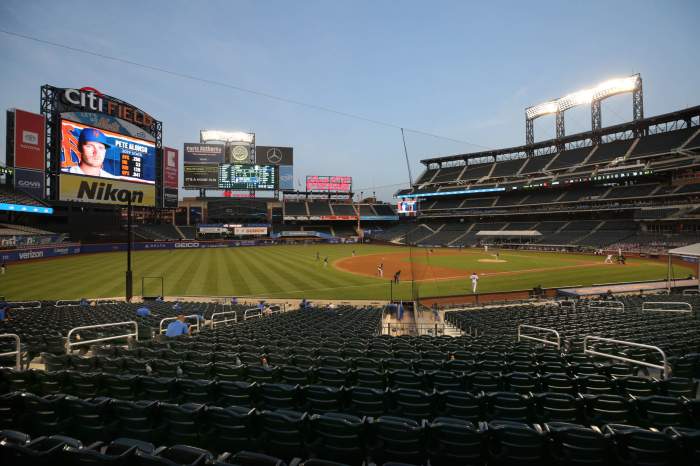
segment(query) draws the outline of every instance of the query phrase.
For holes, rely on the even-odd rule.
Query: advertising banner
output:
[[[81,252],[81,246],[62,246],[60,247],[32,248],[30,249],[20,249],[0,252],[0,260],[4,262],[22,261],[27,260],[63,256],[77,254]]]
[[[279,165],[279,190],[286,191],[294,191],[293,167],[292,165]]]
[[[351,192],[352,188],[352,177],[344,176],[306,176],[306,191],[337,192]]]
[[[164,187],[177,189],[179,187],[178,178],[178,153],[177,149],[167,147],[163,147],[163,183]]]
[[[236,164],[249,164],[253,161],[252,158],[252,150],[250,144],[240,143],[227,143],[226,148],[225,163]]]
[[[249,235],[260,236],[267,235],[268,230],[267,227],[234,227],[234,235],[239,236]]]
[[[17,109],[15,112],[15,120],[14,149],[15,147],[14,159],[16,168],[24,168],[44,171],[45,167],[45,116],[36,114]]]
[[[339,215],[328,215],[326,216],[322,216],[321,215],[320,220],[331,220],[336,221],[353,220],[357,220],[357,216]]]
[[[224,144],[189,143],[184,143],[184,163],[198,163],[217,164],[224,163]]]
[[[177,208],[179,204],[178,193],[178,189],[167,188],[163,188],[163,208]]]
[[[293,147],[260,146],[256,146],[256,164],[281,165],[286,165],[290,166],[293,165]]]
[[[186,163],[183,170],[184,184],[185,187],[203,188],[218,188],[219,165],[215,164],[197,164],[189,165]]]
[[[86,176],[62,174],[59,181],[59,199],[63,201],[73,201],[89,203],[119,205],[127,205],[130,196],[133,206],[155,206],[155,186],[142,183],[135,183],[110,179],[103,179]]]
[[[60,158],[61,172],[78,175],[87,175],[100,178],[155,184],[156,175],[156,146],[154,142],[94,127],[64,119],[61,123],[61,153]]]
[[[17,168],[15,171],[14,179],[15,189],[26,193],[33,197],[41,199],[45,198],[45,171],[32,170]]]

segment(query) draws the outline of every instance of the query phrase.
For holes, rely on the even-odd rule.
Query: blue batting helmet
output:
[[[103,144],[107,148],[111,147],[107,142],[107,138],[103,132],[97,129],[93,128],[86,128],[81,131],[79,139],[79,146],[87,142],[98,142]]]

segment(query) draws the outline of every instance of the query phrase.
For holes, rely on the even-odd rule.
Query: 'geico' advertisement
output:
[[[59,184],[60,192],[59,199],[63,201],[74,201],[88,203],[120,205],[128,204],[130,196],[132,205],[137,206],[155,206],[155,186],[141,183],[126,182],[112,179],[102,179],[86,176],[61,174]]]

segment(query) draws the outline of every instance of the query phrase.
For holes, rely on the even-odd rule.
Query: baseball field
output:
[[[666,279],[667,265],[659,260],[629,258],[626,265],[604,264],[602,256],[502,250],[485,252],[480,249],[428,249],[367,245],[300,245],[295,246],[279,246],[135,252],[132,257],[135,295],[150,295],[160,295],[160,280],[146,277],[162,277],[166,296],[220,296],[327,299],[388,299],[392,292],[394,298],[409,299],[412,285],[421,297],[465,294],[471,292],[470,275],[475,271],[480,277],[478,292],[482,293],[529,289],[535,286],[550,287],[587,285],[631,281]],[[9,300],[70,299],[124,296],[125,284],[126,254],[116,252],[10,264],[5,275],[0,276],[0,293]],[[675,265],[673,272],[676,278],[684,278],[693,271],[689,268]],[[391,282],[397,270],[401,271],[399,285]],[[379,277],[379,265],[383,265],[383,277]]]

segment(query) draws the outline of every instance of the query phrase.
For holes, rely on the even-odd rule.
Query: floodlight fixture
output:
[[[526,108],[526,118],[530,119],[534,119],[544,115],[556,113],[558,110],[558,101],[556,100],[543,103],[530,107]]]
[[[205,143],[210,141],[233,142],[254,143],[255,137],[255,133],[239,132],[229,132],[214,130],[200,130],[200,142]]]
[[[534,120],[545,115],[556,114],[556,132],[558,140],[564,136],[565,132],[564,125],[564,112],[576,106],[587,104],[591,106],[592,122],[592,128],[594,132],[601,129],[601,101],[607,98],[618,94],[630,92],[633,94],[633,117],[635,121],[643,118],[642,78],[638,73],[629,77],[610,79],[591,88],[568,94],[558,99],[549,101],[526,108],[526,141],[528,145],[534,144]]]

